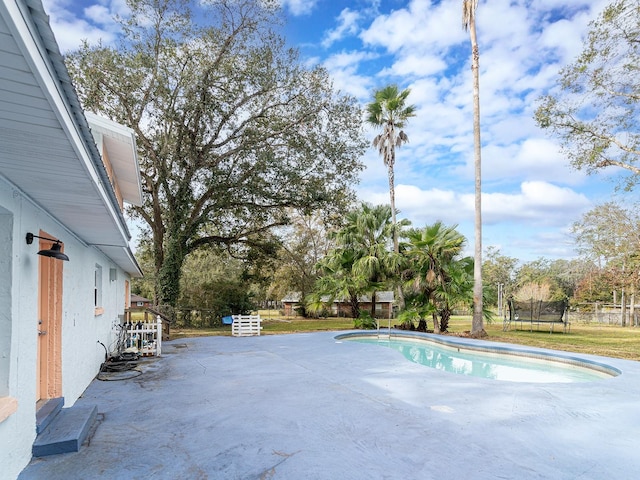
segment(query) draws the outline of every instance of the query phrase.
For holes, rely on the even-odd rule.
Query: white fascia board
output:
[[[133,165],[132,172],[135,177],[135,181],[137,186],[136,199],[129,199],[128,203],[137,206],[142,205],[142,190],[139,161],[137,153],[137,146],[135,132],[131,128],[91,112],[85,112],[85,116],[91,127],[103,132],[109,132],[116,136],[131,149],[132,161]]]

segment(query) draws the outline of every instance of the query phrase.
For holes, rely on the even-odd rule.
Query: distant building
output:
[[[380,291],[376,293],[376,318],[389,318],[393,311],[393,305],[395,300],[393,291]],[[299,305],[301,298],[300,292],[291,292],[281,300],[285,316],[294,316],[297,314],[296,309]],[[335,299],[328,308],[330,316],[347,317],[351,316],[351,305],[349,301],[345,299]],[[358,299],[361,311],[371,312],[371,295],[363,295]]]
[[[153,304],[152,300],[146,298],[138,295],[132,294],[131,297],[130,302],[132,310],[133,309],[141,309],[151,307]]]

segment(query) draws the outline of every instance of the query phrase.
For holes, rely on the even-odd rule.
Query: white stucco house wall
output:
[[[142,274],[129,246],[130,236],[122,211],[123,203],[140,204],[142,196],[134,135],[131,129],[82,111],[40,0],[2,0],[0,7],[0,477],[14,479],[30,460],[34,440],[37,408],[51,398],[63,397],[65,407],[72,406],[95,376],[105,358],[105,347],[113,345],[115,338],[114,325],[118,323],[130,299],[130,279]],[[69,261],[38,255],[39,250],[49,250],[54,243],[56,239]],[[27,238],[29,233],[35,236],[29,245]]]

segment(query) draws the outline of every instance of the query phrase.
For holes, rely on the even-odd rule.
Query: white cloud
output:
[[[291,14],[295,16],[307,15],[311,13],[316,6],[319,0],[280,0],[281,7],[288,9]]]
[[[62,53],[79,48],[83,40],[87,40],[93,45],[100,41],[104,44],[111,44],[117,37],[119,28],[113,19],[114,15],[126,16],[129,11],[124,0],[104,1],[90,5],[81,10],[77,9],[77,4],[69,0],[43,0],[43,5],[50,18],[56,39]]]
[[[352,51],[350,52],[340,52],[327,57],[323,64],[330,73],[334,83],[334,87],[344,93],[347,93],[365,102],[369,99],[373,90],[372,79],[358,73],[358,68],[361,63],[377,58],[377,54],[360,51]]]
[[[522,182],[520,191],[513,194],[497,193],[483,194],[483,220],[490,224],[506,221],[531,225],[552,225],[561,226],[566,224],[568,218],[573,217],[589,208],[591,203],[586,196],[567,187],[561,187],[547,182],[537,181]]]
[[[482,153],[483,169],[483,176],[486,182],[503,183],[519,179],[560,183],[567,185],[579,185],[584,183],[585,176],[571,169],[566,160],[560,153],[556,144],[546,139],[538,137],[530,137],[520,143],[512,143],[504,145],[494,144],[485,146]],[[473,167],[471,159],[466,167],[470,173]]]
[[[330,55],[324,63],[327,68],[334,69],[344,68],[345,69],[356,70],[360,62],[367,60],[373,59],[377,57],[374,53],[370,53],[363,51],[342,51]]]
[[[407,49],[417,49],[425,51],[442,50],[466,37],[461,25],[461,17],[460,6],[458,2],[441,2],[436,5],[428,0],[412,0],[406,8],[395,10],[387,15],[380,15],[372,23],[370,27],[362,32],[361,37],[365,45],[382,46],[390,52],[399,53]]]
[[[523,225],[563,226],[567,223],[567,219],[590,209],[591,203],[586,196],[567,187],[561,187],[547,182],[537,181],[522,182],[519,190],[511,193],[483,193],[482,198],[483,223],[489,225],[504,222]],[[401,212],[401,217],[411,219],[416,225],[428,224],[440,220],[449,224],[458,224],[473,220],[475,195],[472,191],[461,192],[436,188],[422,189],[414,185],[398,184],[395,189],[396,206]],[[388,189],[381,188],[375,191],[363,190],[359,195],[366,201],[376,204],[389,203],[389,194]]]
[[[337,21],[338,25],[333,29],[325,32],[322,42],[323,47],[327,48],[348,35],[355,35],[358,31],[358,21],[361,17],[361,14],[348,8],[346,8],[341,11]]]
[[[441,72],[446,69],[446,64],[442,58],[434,55],[418,55],[410,54],[399,59],[389,68],[383,69],[380,73],[381,76],[426,76]]]

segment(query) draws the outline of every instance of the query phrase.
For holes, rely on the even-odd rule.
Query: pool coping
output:
[[[538,349],[534,347],[522,347],[514,344],[504,345],[489,344],[486,340],[478,340],[461,337],[446,337],[442,335],[414,331],[393,330],[383,333],[383,337],[380,337],[377,331],[354,331],[334,336],[336,340],[360,338],[401,338],[438,344],[451,348],[461,348],[471,351],[494,354],[515,356],[560,363],[577,367],[593,370],[615,377],[622,375],[622,370],[607,363],[559,351],[544,349]]]

